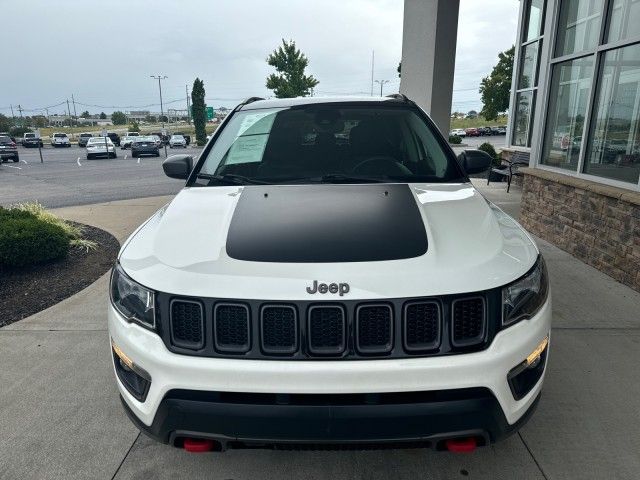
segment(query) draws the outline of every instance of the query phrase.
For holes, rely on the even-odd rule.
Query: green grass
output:
[[[482,117],[478,117],[474,119],[451,119],[451,129],[463,128],[464,129],[469,128],[473,128],[489,126],[502,126],[507,125],[508,119],[506,115],[502,115],[504,116],[499,116],[497,120],[487,120]]]
[[[59,127],[48,127],[40,128],[41,137],[49,137],[54,133],[66,133],[72,140],[76,139],[78,134],[88,132],[98,135],[105,129],[109,132],[114,132],[120,134],[125,133],[131,125],[114,125],[105,127],[99,126]],[[165,127],[169,133],[177,131],[195,136],[195,126],[186,124],[166,124]],[[144,125],[140,126],[140,134],[161,131],[162,127],[159,123],[155,125]],[[206,127],[207,134],[214,132],[219,124],[207,124]]]

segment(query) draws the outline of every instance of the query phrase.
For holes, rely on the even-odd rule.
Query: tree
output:
[[[119,111],[112,112],[111,119],[114,125],[123,125],[127,124],[127,120],[126,116],[123,112]]]
[[[303,73],[309,62],[307,58],[296,46],[295,42],[291,40],[288,42],[283,39],[282,44],[278,49],[273,51],[267,58],[267,63],[271,66],[275,67],[277,74],[273,73],[267,77],[266,86],[268,89],[273,90],[276,98],[289,98],[301,96],[308,96],[313,88],[319,84],[319,81],[312,76],[307,76]]]
[[[0,131],[4,132],[8,131],[12,128],[13,124],[12,120],[6,116],[2,114],[0,114]]]
[[[168,117],[166,115],[163,115],[159,116],[159,121],[165,123],[169,122],[168,121]]]
[[[129,127],[128,130],[132,132],[140,132],[139,124],[134,120]]]
[[[103,112],[101,112],[99,116],[99,118],[105,120],[103,119],[107,119],[107,115]]]
[[[90,117],[90,113],[89,112],[85,110],[86,111],[82,112],[81,117],[84,118],[88,118]]]
[[[470,110],[467,114],[466,117],[469,118],[477,118],[478,116],[478,112],[474,110]]]
[[[489,76],[483,79],[479,90],[482,98],[483,106],[481,113],[484,118],[488,120],[496,120],[498,115],[508,110],[509,104],[515,50],[515,46],[497,55],[499,60]]]
[[[145,117],[145,121],[149,123],[156,123],[157,121],[157,120],[156,116],[152,115],[148,115]]]
[[[193,122],[195,127],[196,139],[198,145],[204,145],[206,142],[206,123],[207,119],[206,115],[205,90],[203,81],[198,78],[196,78],[193,84],[191,96],[192,102],[192,108]]]

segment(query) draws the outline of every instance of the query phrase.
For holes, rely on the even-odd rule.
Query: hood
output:
[[[120,264],[133,279],[154,290],[182,295],[242,299],[309,300],[306,288],[316,281],[326,283],[349,283],[349,292],[345,299],[399,298],[474,292],[505,285],[525,274],[535,262],[538,252],[530,238],[514,220],[484,198],[469,184],[375,184],[361,185],[240,186],[186,188],[135,232],[121,249]]]

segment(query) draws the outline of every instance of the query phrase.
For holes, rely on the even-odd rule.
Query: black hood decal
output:
[[[315,263],[341,262],[364,262],[393,260],[416,257],[426,253],[428,243],[424,224],[414,197],[406,184],[374,184],[367,185],[248,186],[244,188],[231,221],[226,244],[227,254],[234,259],[263,262]]]

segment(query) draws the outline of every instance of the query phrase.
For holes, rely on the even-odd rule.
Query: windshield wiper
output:
[[[230,185],[245,185],[249,184],[258,185],[264,185],[268,183],[240,175],[232,174],[215,175],[202,173],[198,173],[196,178],[201,178],[223,184]]]

